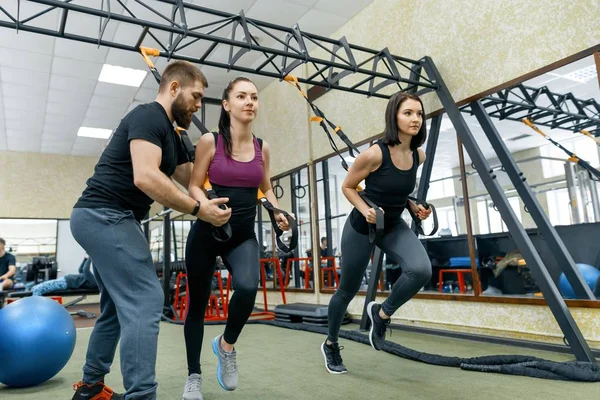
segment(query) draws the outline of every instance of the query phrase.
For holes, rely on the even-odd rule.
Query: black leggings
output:
[[[235,344],[254,307],[259,280],[259,253],[257,241],[253,231],[244,230],[245,237],[236,232],[228,242],[218,242],[212,238],[211,226],[201,221],[196,221],[189,232],[186,248],[186,264],[189,289],[189,302],[184,329],[188,367],[189,374],[196,373],[201,374],[200,357],[204,332],[204,317],[210,295],[215,267],[216,257],[221,256],[232,277],[232,286],[234,290],[228,309],[228,316],[223,339],[230,344]]]
[[[354,297],[358,291],[369,263],[370,257],[375,244],[386,254],[399,263],[402,273],[393,286],[389,295],[382,305],[383,312],[389,316],[393,315],[398,308],[412,298],[431,278],[431,262],[422,244],[405,222],[401,220],[394,226],[376,243],[370,243],[368,236],[359,233],[351,226],[349,218],[345,223],[341,242],[342,260],[340,285],[330,301],[328,309],[328,339],[333,342],[337,341],[341,324],[349,303]]]

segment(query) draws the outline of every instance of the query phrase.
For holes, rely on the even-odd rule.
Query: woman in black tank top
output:
[[[428,282],[431,276],[431,263],[423,245],[400,216],[408,206],[419,219],[426,219],[431,211],[407,199],[415,188],[417,168],[425,159],[425,153],[419,148],[426,140],[423,104],[418,96],[400,92],[390,98],[385,112],[385,130],[376,144],[358,156],[349,171],[342,185],[342,191],[354,207],[344,227],[341,243],[342,257],[342,270],[340,284],[329,304],[328,313],[328,338],[320,347],[325,360],[326,369],[331,373],[339,374],[347,372],[342,360],[338,343],[338,333],[348,305],[358,291],[375,245],[381,248],[387,256],[397,261],[403,271],[395,283],[387,299],[381,305],[374,301],[367,306],[371,324],[369,337],[372,346],[377,350],[381,349],[385,340],[385,332],[391,317],[398,308],[409,300]],[[376,224],[376,212],[361,198],[356,189],[363,179],[366,185],[365,196],[384,211],[384,234],[371,243],[368,236],[369,224]]]

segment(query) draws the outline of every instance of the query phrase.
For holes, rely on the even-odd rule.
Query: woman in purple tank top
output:
[[[219,384],[226,390],[235,390],[238,378],[234,345],[253,309],[259,282],[259,248],[255,234],[255,220],[257,201],[257,193],[259,188],[276,208],[280,207],[271,187],[269,168],[269,145],[252,134],[251,127],[259,108],[257,87],[247,78],[239,77],[230,82],[223,93],[218,133],[203,135],[197,144],[195,162],[189,187],[189,194],[201,203],[199,220],[195,221],[188,235],[186,249],[186,263],[189,292],[189,303],[184,329],[188,367],[188,375],[183,394],[183,400],[202,400],[200,358],[204,329],[204,316],[210,295],[217,256],[221,256],[231,275],[234,292],[228,307],[228,319],[223,333],[212,340],[212,348],[218,360],[217,377]],[[218,241],[213,237],[213,227],[221,226],[228,222],[231,227],[231,237],[226,242]],[[207,176],[219,199],[209,201],[202,187]],[[282,230],[289,229],[288,221],[282,214],[275,216]],[[227,204],[225,211],[218,206],[222,204]]]

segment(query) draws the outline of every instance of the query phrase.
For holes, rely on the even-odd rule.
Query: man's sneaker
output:
[[[107,386],[102,382],[97,383],[92,385],[88,384],[85,384],[81,381],[73,385],[73,389],[75,390],[75,393],[71,400],[124,400],[124,395],[114,393],[112,389]]]
[[[201,375],[195,373],[188,376],[185,386],[183,395],[182,400],[203,400],[203,397],[201,393],[202,381]]]
[[[370,343],[374,349],[378,350],[382,349],[385,342],[385,335],[387,327],[390,323],[390,319],[383,319],[379,316],[379,312],[382,306],[375,301],[373,301],[368,304],[367,309],[368,315],[370,319],[371,323],[370,329],[369,336]]]
[[[236,363],[236,351],[228,352],[224,351],[221,346],[221,339],[222,335],[219,335],[213,339],[212,343],[213,353],[218,357],[217,376],[218,382],[223,389],[231,391],[236,389],[238,380],[238,373]]]
[[[339,346],[340,345],[336,342],[328,346],[325,341],[321,346],[321,351],[324,357],[325,361],[325,366],[328,372],[334,374],[343,374],[348,372],[344,365],[339,351],[344,348]]]

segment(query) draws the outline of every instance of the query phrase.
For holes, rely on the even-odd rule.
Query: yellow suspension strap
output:
[[[351,156],[355,158],[360,152],[343,131],[341,126],[337,125],[330,121],[320,109],[313,103],[309,99],[307,95],[302,89],[297,78],[292,75],[288,75],[283,79],[298,89],[312,109],[315,115],[309,119],[312,122],[318,122],[328,137],[331,146],[335,153],[339,156],[343,167],[347,172],[349,168],[338,148],[329,130],[330,129],[347,145]],[[369,240],[372,243],[382,237],[384,232],[384,215],[382,210],[366,196],[364,189],[359,184],[356,189],[361,198],[376,212],[376,224],[369,224]],[[432,205],[422,200],[417,199],[413,197],[408,198],[427,209],[431,208],[434,220],[434,227],[432,231],[428,236],[434,235],[437,231],[438,227],[437,213]],[[422,226],[422,221],[407,207],[412,219],[414,220],[417,230],[421,235],[425,235]]]
[[[524,124],[528,126],[541,135],[553,144],[565,152],[569,156],[568,161],[573,162],[579,165],[587,171],[591,180],[600,181],[600,171],[591,166],[587,161],[581,159],[577,155],[566,148],[551,138],[545,133],[535,125],[534,125],[532,121],[525,117],[522,121]]]
[[[589,137],[596,142],[596,143],[600,148],[600,138],[596,137],[593,135],[588,131],[584,129],[583,129],[579,132],[582,134]]]

